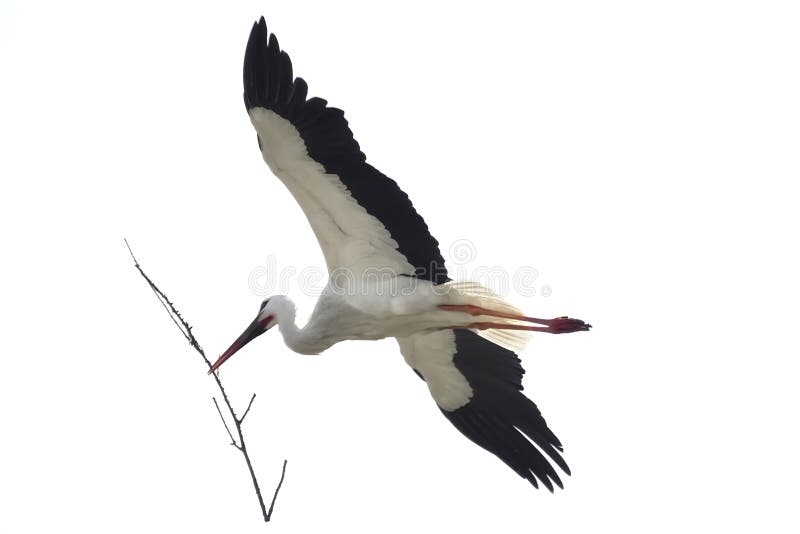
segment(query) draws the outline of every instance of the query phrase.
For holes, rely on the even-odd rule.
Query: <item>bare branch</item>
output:
[[[134,262],[135,267],[146,281],[155,294],[159,301],[165,309],[173,322],[178,328],[184,336],[196,349],[210,367],[210,363],[191,332],[191,328],[171,302],[166,296],[152,281],[143,271],[138,261],[134,255],[128,242],[124,239],[127,248]]]
[[[287,461],[284,460],[281,478],[275,490],[269,510],[267,511],[246,445],[241,425],[252,405],[255,395],[253,395],[242,417],[238,418],[217,373],[211,373],[231,416],[238,436],[238,444],[224,418],[216,398],[212,397],[215,405],[233,445],[243,454],[255,491],[265,523],[270,521],[276,499],[284,479]],[[129,244],[125,238],[125,244],[134,262],[134,266],[145,280],[182,334],[202,358],[210,371],[212,365],[193,333],[192,328],[169,299],[155,284],[142,269]]]

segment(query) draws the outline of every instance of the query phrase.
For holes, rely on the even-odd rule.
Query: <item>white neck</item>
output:
[[[296,307],[290,298],[281,295],[277,295],[270,298],[271,307],[275,314],[277,321],[279,330],[287,347],[296,352],[302,354],[318,354],[328,346],[320,346],[309,328],[299,328],[296,323]]]

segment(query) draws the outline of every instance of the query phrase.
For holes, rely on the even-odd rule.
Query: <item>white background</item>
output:
[[[265,2],[217,3],[4,2],[0,11],[0,173],[2,177],[2,337],[0,527],[4,532],[137,532],[146,531],[241,532],[506,532],[755,532],[797,532],[798,325],[797,195],[800,97],[798,13],[794,2],[632,2],[441,3]],[[127,236],[144,267],[178,305],[211,355],[219,354],[253,317],[262,298],[248,284],[250,273],[273,257],[280,268],[324,267],[322,256],[299,208],[262,162],[242,101],[241,64],[250,25],[262,13],[312,90],[344,110],[370,162],[400,182],[448,253],[451,242],[468,238],[478,254],[466,267],[535,268],[552,296],[510,296],[534,315],[574,315],[595,324],[590,334],[538,337],[523,355],[526,387],[563,443],[573,475],[555,495],[535,490],[495,458],[464,439],[437,411],[422,382],[404,364],[394,341],[341,343],[318,358],[290,354],[275,331],[258,339],[227,364],[223,376],[240,411],[253,391],[259,395],[245,425],[256,468],[268,496],[287,457],[287,476],[271,525],[263,526],[243,462],[228,442],[210,399],[215,391],[197,355],[190,349],[133,268],[122,240]],[[287,290],[306,313],[314,303],[293,279]]]

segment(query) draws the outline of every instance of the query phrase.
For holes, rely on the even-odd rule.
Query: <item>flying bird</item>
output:
[[[252,28],[244,58],[244,103],[257,135],[258,146],[268,167],[283,182],[304,212],[318,240],[329,271],[329,279],[307,323],[302,328],[295,323],[295,306],[287,296],[273,296],[263,301],[255,319],[211,367],[211,373],[252,340],[277,325],[287,346],[298,354],[318,354],[340,341],[396,338],[405,361],[426,384],[440,411],[462,434],[497,457],[538,489],[540,482],[552,492],[554,484],[564,488],[554,465],[570,475],[561,443],[547,425],[536,405],[522,393],[523,368],[517,354],[529,332],[565,333],[588,330],[591,326],[575,318],[541,319],[527,316],[478,283],[451,281],[437,241],[398,184],[368,163],[342,112],[319,97],[309,98],[306,81],[294,76],[289,55],[281,50],[275,35],[269,33],[263,16]]]

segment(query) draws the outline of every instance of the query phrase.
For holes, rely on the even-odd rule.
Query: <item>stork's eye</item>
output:
[[[260,307],[260,311],[264,311],[263,310],[267,304],[269,300],[269,298],[267,298],[261,303]]]

